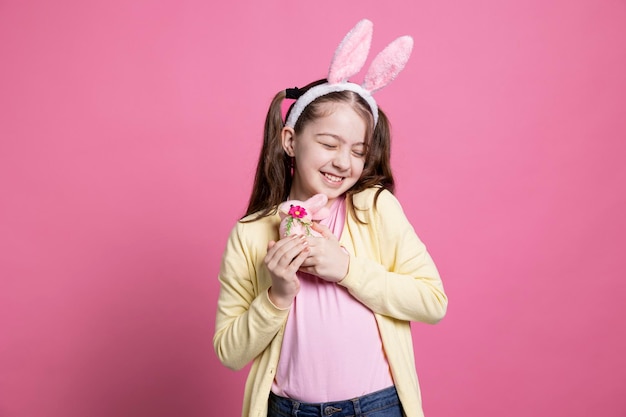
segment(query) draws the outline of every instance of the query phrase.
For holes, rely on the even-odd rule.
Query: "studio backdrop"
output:
[[[1,0],[0,5],[0,417],[202,417],[239,416],[247,368],[235,373],[220,364],[212,347],[220,259],[230,230],[243,214],[249,197],[267,109],[276,92],[325,77],[336,44],[363,17],[374,21],[372,55],[400,35],[413,35],[415,44],[410,62],[393,84],[375,95],[392,122],[392,161],[399,201],[439,267],[450,301],[447,317],[437,325],[413,324],[416,363],[427,417],[543,416],[622,417],[626,414],[625,248],[626,178],[626,3],[617,0],[283,1],[81,1]]]

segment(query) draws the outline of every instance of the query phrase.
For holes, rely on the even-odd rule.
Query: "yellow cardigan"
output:
[[[372,188],[354,195],[354,205],[363,223],[358,222],[348,213],[340,242],[350,254],[349,272],[339,284],[347,288],[351,294],[374,312],[395,385],[407,417],[423,417],[419,386],[415,367],[410,320],[434,324],[443,318],[446,312],[447,300],[436,266],[409,222],[396,198],[389,191],[383,191],[374,205],[374,198],[377,188]],[[219,276],[220,290],[213,343],[217,355],[222,363],[237,371],[253,361],[246,383],[242,417],[266,417],[268,398],[279,359],[285,324],[289,311],[276,308],[269,300],[267,291],[271,284],[270,275],[263,262],[269,241],[278,239],[279,216],[275,215],[250,222],[238,222],[230,234],[223,257]]]

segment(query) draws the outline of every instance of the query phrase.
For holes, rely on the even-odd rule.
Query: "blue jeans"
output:
[[[349,400],[324,403],[304,403],[270,393],[268,411],[268,417],[402,417],[402,407],[395,388],[393,386],[383,390]]]

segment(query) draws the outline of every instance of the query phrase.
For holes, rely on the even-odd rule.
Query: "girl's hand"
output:
[[[308,243],[304,236],[298,235],[294,235],[281,239],[277,242],[271,240],[268,245],[268,250],[264,262],[270,273],[272,281],[272,285],[269,291],[269,298],[276,307],[281,308],[286,308],[291,305],[300,288],[300,283],[296,275],[296,273],[308,255]]]
[[[325,226],[314,222],[311,227],[322,235],[322,237],[308,237],[308,255],[300,267],[300,271],[312,274],[330,282],[339,282],[345,277],[348,271],[350,258],[347,252],[343,249],[335,235]]]

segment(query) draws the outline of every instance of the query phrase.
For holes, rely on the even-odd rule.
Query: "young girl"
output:
[[[283,90],[274,97],[267,115],[263,143],[247,213],[233,228],[224,253],[219,278],[221,283],[214,339],[215,352],[226,366],[239,370],[253,360],[246,385],[242,416],[262,417],[287,416],[327,416],[414,417],[423,416],[409,321],[436,323],[446,314],[447,300],[436,267],[393,194],[394,182],[390,167],[390,132],[388,120],[370,94],[387,83],[401,70],[409,56],[412,41],[406,36],[389,45],[373,62],[362,86],[346,80],[361,69],[370,46],[371,22],[363,20],[346,36],[335,54],[328,78],[299,89]],[[278,205],[286,200],[305,200],[317,194],[326,194],[331,215],[311,226],[319,235],[279,237]],[[295,100],[283,121],[280,107],[285,98]]]

